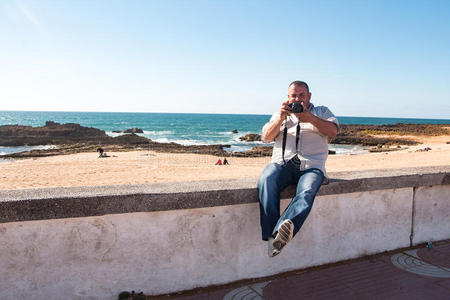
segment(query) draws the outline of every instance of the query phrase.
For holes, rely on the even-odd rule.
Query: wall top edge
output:
[[[256,186],[256,179],[235,179],[218,181],[172,182],[151,184],[54,188],[27,189],[21,190],[0,190],[0,222],[7,222],[75,217],[80,217],[133,212],[143,212],[230,205],[258,202]],[[326,195],[412,187],[450,184],[450,166],[437,167],[373,170],[367,171],[329,173],[330,183],[321,187],[318,195]],[[294,192],[294,186],[290,186],[282,193],[282,197],[289,198]]]

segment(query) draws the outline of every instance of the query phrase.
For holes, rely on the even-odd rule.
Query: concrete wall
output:
[[[122,214],[93,217],[6,223],[0,225],[0,299],[57,299],[59,294],[71,299],[84,299],[88,298],[113,299],[123,290],[141,290],[149,294],[159,294],[224,283],[246,278],[261,277],[283,272],[410,246],[413,204],[413,188],[395,189],[324,196],[317,197],[312,213],[297,236],[279,256],[271,259],[267,257],[266,243],[260,240],[258,204],[249,204],[171,211]],[[416,218],[414,222],[414,243],[432,240],[450,238],[449,204],[450,186],[435,186],[416,190]],[[283,206],[287,206],[288,200],[283,200]]]
[[[441,186],[418,187],[415,190],[414,205],[414,224],[412,244],[415,245],[429,241],[434,241],[448,239],[450,238],[450,185],[439,185]]]
[[[175,209],[163,211],[117,213],[106,215],[0,223],[0,299],[115,299],[121,290],[137,290],[154,295],[235,281],[240,279],[262,277],[286,271],[319,265],[405,247],[431,240],[450,239],[450,185],[444,184],[383,189],[386,185],[366,191],[322,195],[317,197],[312,212],[299,233],[280,255],[274,258],[267,258],[267,243],[260,240],[259,209],[256,202],[186,209]],[[286,207],[289,200],[283,200],[281,206]]]

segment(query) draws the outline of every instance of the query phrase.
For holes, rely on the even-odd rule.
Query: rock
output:
[[[8,125],[0,126],[0,145],[4,146],[45,145],[51,144],[56,145],[63,144],[86,143],[96,143],[104,141],[108,141],[112,138],[107,135],[104,131],[94,128],[86,127],[73,123],[61,124],[47,120],[46,126],[40,127],[36,127],[16,125]]]
[[[328,150],[328,154],[331,155],[335,155],[336,153],[336,151],[334,150]]]
[[[46,121],[45,126],[46,127],[50,127],[59,125],[61,124],[53,121]]]
[[[143,130],[139,128],[130,128],[132,129],[127,129],[122,132],[126,133],[143,133]]]
[[[232,156],[239,157],[257,157],[270,156],[272,155],[273,147],[274,146],[256,146],[258,147],[254,147],[250,150],[243,152],[234,152],[233,151]]]
[[[238,130],[237,129],[233,129],[231,132],[235,134],[236,133],[238,133]]]
[[[151,140],[141,136],[139,136],[133,133],[129,134],[126,134],[118,136],[113,139],[115,144],[126,145],[130,145],[147,144],[153,141],[151,141]]]
[[[402,136],[419,136],[421,135],[428,136],[449,135],[448,124],[407,124],[399,123],[392,125],[360,125],[356,124],[348,125],[343,124],[339,126],[339,131],[337,137],[330,139],[330,143],[335,144],[345,144],[369,146],[377,146],[378,144],[399,145],[416,145],[420,142],[412,138]]]
[[[242,141],[250,142],[253,141],[261,141],[261,135],[257,134],[249,133],[251,134],[248,134],[239,138]]]
[[[118,130],[114,130],[111,132],[116,133],[122,133],[122,131]]]
[[[82,126],[78,124],[62,124],[50,123],[51,126],[36,127],[15,125],[8,125],[0,126],[0,145],[4,146],[45,145],[57,145],[57,149],[35,150],[2,156],[2,158],[13,157],[37,157],[95,151],[101,145],[102,149],[106,147],[112,151],[117,151],[134,150],[138,148],[160,152],[179,153],[189,153],[208,154],[218,156],[226,156],[230,154],[222,149],[231,145],[199,145],[185,146],[175,143],[158,143],[146,138],[133,133],[121,135],[114,138],[108,135],[102,130]]]

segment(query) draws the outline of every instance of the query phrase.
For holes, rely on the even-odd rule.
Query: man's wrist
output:
[[[315,119],[315,114],[314,116],[311,112],[307,111],[306,113],[305,111],[305,115],[306,119],[305,117],[306,120],[304,121],[311,123],[313,123]]]
[[[276,118],[276,123],[280,124],[281,123],[286,119],[286,117],[282,117],[281,114],[278,118],[277,120]]]

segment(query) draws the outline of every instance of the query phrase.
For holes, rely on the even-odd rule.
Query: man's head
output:
[[[288,90],[288,94],[289,104],[293,103],[294,102],[303,102],[306,108],[309,105],[311,97],[311,93],[309,92],[309,88],[306,82],[300,81],[293,81],[289,86]]]

